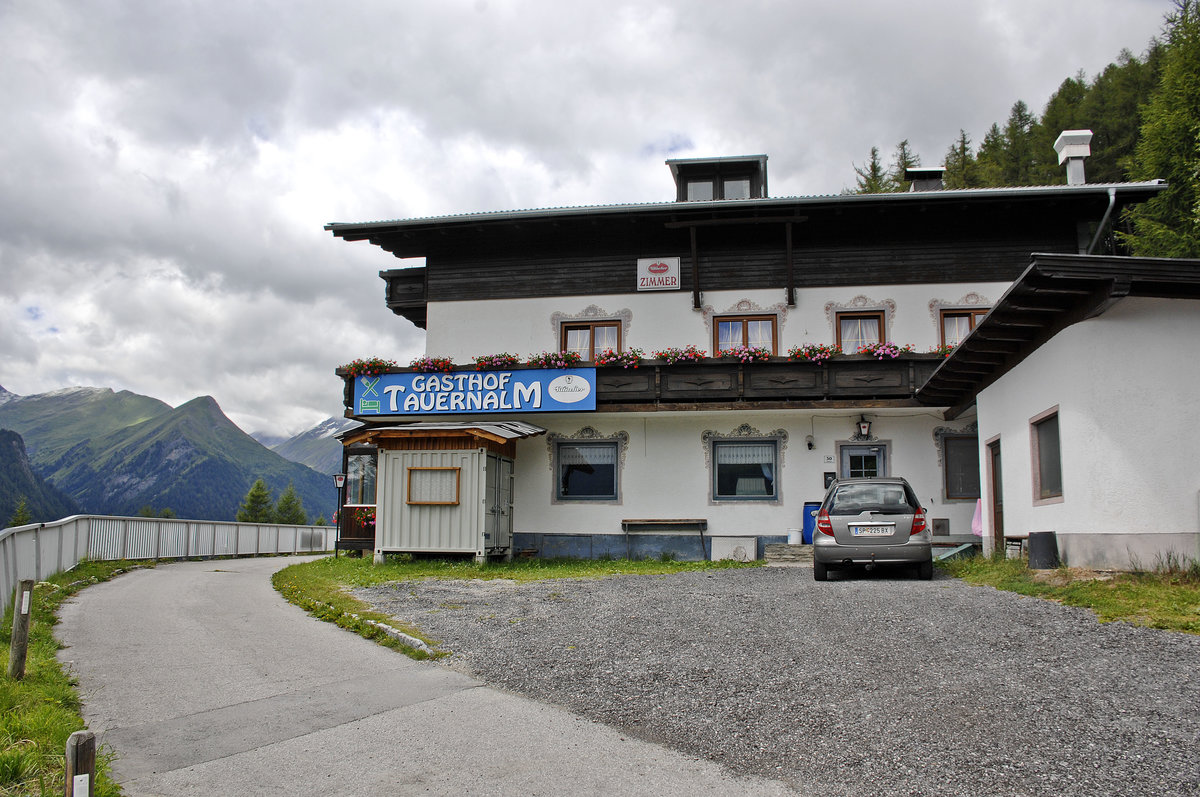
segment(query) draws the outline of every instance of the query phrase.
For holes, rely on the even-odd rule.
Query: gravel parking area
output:
[[[438,638],[454,655],[445,661],[497,687],[567,708],[586,717],[746,773],[782,779],[803,793],[834,795],[1200,795],[1200,637],[1096,621],[1092,612],[978,587],[938,574],[931,583],[896,574],[844,576],[816,584],[809,568],[759,568],[669,575],[517,583],[506,581],[421,581],[357,590],[356,596]]]

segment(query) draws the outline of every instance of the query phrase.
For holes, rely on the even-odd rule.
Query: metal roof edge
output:
[[[595,214],[614,214],[634,212],[674,212],[703,210],[707,209],[801,207],[825,204],[858,204],[951,201],[964,199],[1096,194],[1106,196],[1110,189],[1126,193],[1166,190],[1167,184],[1163,179],[1140,182],[986,188],[946,189],[931,191],[861,194],[837,194],[680,202],[676,201],[557,207],[500,211],[487,211],[437,216],[358,222],[328,222],[323,228],[336,236],[344,232],[362,232],[392,228],[559,218]]]

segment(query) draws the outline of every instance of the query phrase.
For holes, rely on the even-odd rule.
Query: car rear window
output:
[[[828,510],[831,515],[852,515],[867,511],[872,511],[887,514],[908,514],[915,511],[916,505],[902,484],[851,484],[838,487],[832,497]]]

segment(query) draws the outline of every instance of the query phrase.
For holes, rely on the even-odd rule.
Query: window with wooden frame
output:
[[[778,445],[776,440],[721,440],[712,442],[712,500],[773,500],[777,498]]]
[[[946,346],[957,346],[986,314],[989,309],[943,309],[940,313],[940,344]]]
[[[1063,498],[1059,417],[1057,406],[1032,418],[1030,422],[1034,504],[1062,502]]]
[[[407,505],[459,505],[459,492],[461,468],[457,467],[408,467],[408,484]]]
[[[837,343],[844,354],[855,354],[863,346],[885,342],[885,320],[883,311],[870,311],[840,312],[836,314]]]
[[[619,446],[617,441],[602,440],[594,441],[561,440],[556,443],[554,452],[556,480],[556,500],[616,500],[618,496],[618,476]]]
[[[713,331],[714,335],[713,350],[714,354],[740,346],[765,348],[773,355],[777,354],[777,319],[775,315],[746,315],[744,316],[716,316],[713,320]]]
[[[948,500],[959,499],[977,499],[981,497],[978,440],[976,435],[945,435],[942,439],[945,495]]]
[[[596,355],[610,349],[617,353],[621,353],[621,322],[611,320],[607,321],[581,322],[575,321],[563,323],[561,327],[561,350],[577,352],[586,362],[596,360]]]

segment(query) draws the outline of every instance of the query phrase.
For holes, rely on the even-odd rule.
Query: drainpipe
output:
[[[1104,215],[1092,240],[1085,253],[1089,255],[1092,254],[1100,239],[1106,226],[1110,220],[1115,207],[1116,193],[1114,187],[1107,190],[1109,201],[1108,206]]]

